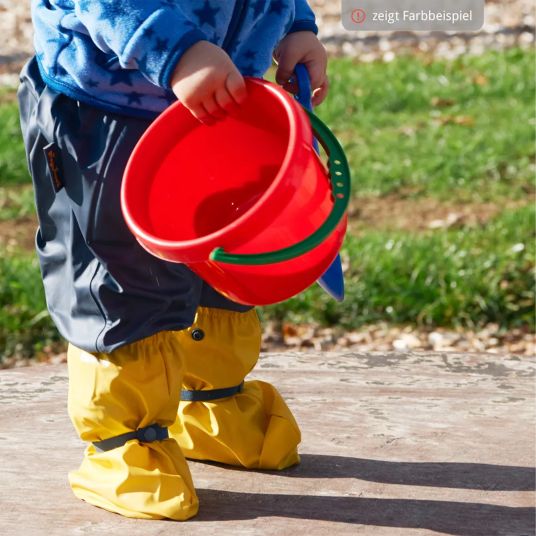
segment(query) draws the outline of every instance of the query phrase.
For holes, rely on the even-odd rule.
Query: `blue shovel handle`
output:
[[[340,255],[338,254],[330,266],[317,282],[323,289],[327,293],[339,302],[344,299],[344,280]],[[294,73],[298,91],[294,98],[305,108],[310,111],[312,110],[312,89],[307,67],[303,64],[297,64]],[[319,151],[318,141],[313,137],[313,146],[318,153]]]
[[[297,64],[294,72],[298,91],[294,98],[306,109],[310,111],[313,109],[312,102],[312,88],[308,72],[306,66],[303,64]],[[318,141],[313,137],[313,146],[318,153],[319,151]]]

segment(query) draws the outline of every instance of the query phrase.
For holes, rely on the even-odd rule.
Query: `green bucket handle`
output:
[[[270,252],[257,254],[234,254],[228,253],[221,247],[215,248],[210,255],[211,260],[225,263],[243,265],[253,265],[277,263],[289,260],[308,252],[323,242],[337,226],[343,217],[348,205],[350,193],[350,172],[347,160],[341,145],[328,127],[315,115],[307,110],[304,110],[309,117],[314,134],[328,155],[328,162],[329,178],[331,182],[334,204],[331,212],[324,223],[313,233],[303,240],[291,246]]]

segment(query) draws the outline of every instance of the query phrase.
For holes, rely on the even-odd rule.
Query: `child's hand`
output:
[[[233,63],[229,56],[220,48],[206,41],[199,41],[191,47],[184,53],[176,67],[171,79],[171,87],[177,97],[191,112],[197,119],[206,124],[212,124],[218,120],[223,119],[230,110],[245,99],[246,91],[244,79]]]
[[[295,84],[289,83],[289,79],[292,77],[296,64],[301,63],[305,64],[308,70],[313,92],[312,103],[314,106],[318,105],[325,99],[328,89],[328,81],[326,72],[327,62],[327,55],[323,46],[313,32],[307,31],[302,31],[289,34],[280,42],[274,53],[274,58],[278,65],[276,73],[276,82],[292,93],[296,93],[296,88]]]

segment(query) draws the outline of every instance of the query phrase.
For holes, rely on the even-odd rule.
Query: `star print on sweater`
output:
[[[270,5],[269,11],[270,13],[281,14],[285,7],[284,1],[283,3],[282,0],[273,0]]]
[[[243,55],[244,57],[245,58],[249,60],[254,60],[254,59],[257,54],[257,52],[251,49],[249,49],[245,51]]]
[[[153,48],[152,50],[156,52],[163,53],[167,50],[168,46],[168,39],[164,39],[156,38],[156,43]]]
[[[128,99],[128,104],[132,104],[136,103],[137,104],[141,104],[141,99],[143,96],[142,94],[135,92],[137,91],[132,91],[126,95]]]
[[[193,10],[193,12],[197,17],[200,25],[206,24],[212,27],[216,27],[216,20],[215,15],[220,11],[220,7],[212,7],[209,0],[204,0],[204,4],[202,8]]]
[[[110,83],[111,86],[118,84],[122,84],[132,86],[133,84],[131,77],[132,73],[126,70],[120,70],[111,72]]]
[[[101,10],[99,14],[99,20],[106,22],[112,26],[117,27],[119,23],[124,21],[127,13],[126,6],[123,6],[121,2],[113,0],[106,4],[106,8]]]
[[[206,40],[224,48],[243,75],[262,76],[271,64],[272,52],[279,41],[288,33],[295,31],[317,31],[314,15],[305,0],[229,0],[225,2],[214,0],[81,0],[32,0],[32,17],[34,22],[36,55],[41,74],[46,84],[56,91],[99,108],[135,116],[153,118],[175,100],[170,87],[170,81],[175,67],[185,52],[199,41]]]
[[[79,8],[81,12],[85,12],[89,14],[92,1],[93,0],[79,0]]]

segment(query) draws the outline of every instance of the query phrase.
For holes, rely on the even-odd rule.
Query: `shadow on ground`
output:
[[[190,522],[246,520],[272,516],[280,518],[289,518],[375,526],[425,529],[458,536],[532,536],[535,532],[535,512],[534,508],[512,507],[475,503],[444,501],[366,498],[334,496],[310,496],[286,494],[258,494],[199,489],[198,496],[203,507],[198,516]]]
[[[536,487],[536,468],[472,463],[440,462],[403,462],[355,458],[342,456],[307,454],[301,454],[301,463],[282,472],[268,471],[255,471],[260,473],[277,475],[293,478],[354,478],[373,482],[414,486],[425,486],[445,488],[472,489],[486,491],[534,491]],[[212,462],[197,462],[217,466],[237,471],[246,471],[241,468],[227,466]]]
[[[405,528],[420,528],[458,536],[532,536],[536,530],[535,521],[536,509],[525,507],[512,507],[482,503],[403,499],[389,499],[334,496],[319,496],[265,493],[261,494],[199,489],[198,494],[203,507],[196,521],[233,520],[242,520],[273,516],[332,522]],[[284,472],[270,473],[291,478],[353,478],[375,482],[413,486],[423,486],[491,491],[530,491],[536,488],[535,469],[528,467],[505,466],[473,463],[451,463],[431,462],[427,463],[397,462],[325,455],[303,454],[301,464]]]
[[[356,478],[367,481],[415,486],[425,486],[494,491],[533,491],[536,487],[536,473],[534,468],[473,463],[439,462],[398,462],[325,455],[302,454],[300,465],[290,469],[285,474],[290,477],[315,478]]]

